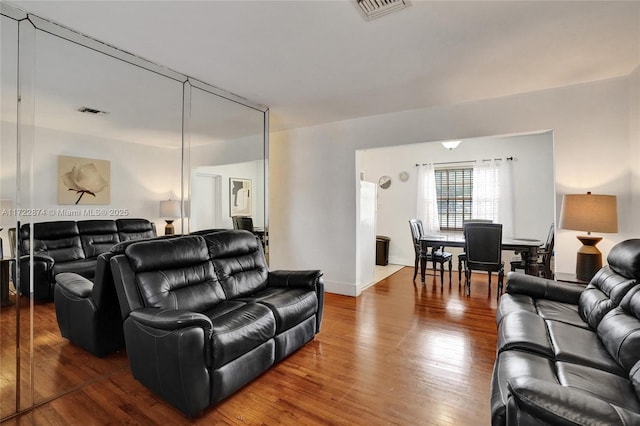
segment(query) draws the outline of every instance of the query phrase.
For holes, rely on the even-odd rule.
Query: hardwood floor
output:
[[[490,423],[490,383],[497,339],[495,322],[496,298],[495,289],[488,291],[485,275],[473,274],[471,296],[467,298],[455,279],[450,289],[447,284],[441,291],[439,278],[427,277],[427,286],[412,282],[413,268],[403,268],[356,298],[327,294],[322,329],[314,340],[218,405],[209,409],[196,419],[189,419],[150,392],[132,377],[124,353],[105,358],[115,366],[112,372],[85,386],[12,419],[6,420],[5,424],[99,425],[104,424],[197,424],[307,425],[314,424],[356,425],[485,425]],[[66,367],[56,362],[56,369]],[[62,345],[71,346],[61,338]]]

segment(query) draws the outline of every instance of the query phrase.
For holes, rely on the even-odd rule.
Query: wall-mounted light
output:
[[[449,141],[441,142],[442,146],[447,149],[450,150],[452,150],[456,148],[461,142],[460,140],[456,141]]]
[[[166,223],[165,231],[165,235],[173,235],[175,231],[173,223],[174,219],[179,218],[181,215],[180,202],[176,200],[172,200],[168,200],[160,201],[160,206],[159,210],[160,214],[160,217],[164,218]]]

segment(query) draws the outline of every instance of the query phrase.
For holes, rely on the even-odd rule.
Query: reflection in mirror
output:
[[[251,214],[257,227],[267,228],[266,193],[267,109],[231,94],[101,43],[32,15],[17,24],[20,43],[10,36],[16,25],[2,23],[2,129],[0,199],[14,197],[15,209],[26,209],[37,214],[16,215],[13,221],[19,230],[21,223],[32,236],[35,223],[137,217],[153,221],[160,236],[165,229],[159,210],[160,200],[184,200],[190,192],[190,176],[199,168],[222,179],[240,178],[251,182]],[[115,371],[125,369],[128,363],[124,350],[99,358],[61,337],[52,300],[35,300],[34,291],[36,278],[30,275],[36,258],[32,249],[24,249],[26,269],[17,268],[12,279],[21,284],[14,298],[13,335],[5,330],[5,307],[0,308],[3,320],[0,352],[1,378],[0,418],[55,398]],[[228,211],[229,183],[225,181],[216,197],[209,197],[211,212],[199,207],[198,228],[232,226]],[[83,188],[73,172],[76,159],[89,159],[93,164],[108,165],[108,173],[99,172],[98,187]],[[188,210],[183,208],[175,232],[189,232]],[[21,102],[7,96],[19,86]],[[70,202],[59,194],[73,191]],[[70,171],[63,167],[64,161],[71,161]],[[190,200],[200,201],[197,190]],[[0,2],[4,16],[6,6]]]
[[[16,165],[17,151],[17,85],[18,51],[18,22],[6,16],[0,16],[0,79],[0,103],[0,228],[1,260],[0,271],[0,419],[16,412],[16,386],[18,378],[17,374],[15,298],[15,290],[10,272],[11,260],[10,240],[8,230],[15,227],[15,215],[12,211],[15,205],[17,169]]]
[[[191,87],[191,110],[189,127],[190,131],[191,157],[190,231],[210,229],[233,228],[232,216],[250,216],[253,220],[253,226],[259,230],[266,228],[265,201],[264,123],[265,112],[238,103],[197,87]]]
[[[181,195],[181,171],[182,83],[45,32],[37,31],[36,38],[34,148],[32,161],[33,185],[29,195],[38,213],[33,222],[51,222],[101,219],[144,218],[156,223],[159,234],[165,229],[158,212],[159,201],[169,198],[179,199]],[[33,403],[39,403],[127,365],[125,351],[98,358],[61,337],[52,300],[43,300],[33,303]]]

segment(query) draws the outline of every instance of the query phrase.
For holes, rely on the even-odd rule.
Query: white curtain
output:
[[[489,219],[495,222],[503,224],[503,236],[508,238],[513,237],[513,219],[514,215],[513,210],[512,177],[510,161],[504,160],[496,161],[492,160],[489,162],[479,162],[474,165],[473,171],[472,218],[481,219]]]
[[[417,209],[416,219],[422,219],[425,234],[430,234],[439,233],[440,229],[439,222],[435,177],[435,173],[433,164],[425,164],[418,167]]]

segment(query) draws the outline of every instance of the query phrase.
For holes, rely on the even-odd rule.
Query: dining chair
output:
[[[436,272],[436,264],[440,264],[440,269],[441,287],[443,286],[444,278],[444,264],[448,262],[449,280],[449,284],[451,284],[452,264],[452,254],[444,251],[442,247],[433,247],[430,253],[427,248],[423,249],[420,239],[424,234],[422,221],[419,219],[410,219],[409,222],[414,245],[415,257],[414,273],[413,280],[415,281],[418,271],[419,263],[421,268],[426,268],[426,262],[432,262],[433,264],[434,275]]]
[[[463,252],[458,255],[458,263],[459,287],[461,284],[461,279],[462,271],[466,269],[466,258],[467,260],[466,252]],[[494,222],[490,219],[464,219],[463,222],[463,229],[465,224],[470,223],[490,223]],[[491,274],[491,272],[488,273]],[[466,278],[466,273],[465,276]]]
[[[542,248],[537,252],[538,258],[532,261],[530,260],[527,266],[521,256],[511,260],[510,264],[511,266],[511,271],[515,271],[517,269],[524,269],[526,273],[531,273],[532,275],[541,276],[548,279],[553,279],[554,275],[551,266],[551,261],[553,256],[555,236],[554,225],[552,222],[549,230],[546,242]]]
[[[254,227],[252,217],[246,216],[233,216],[232,219],[234,229],[246,230],[251,232],[258,237],[264,248],[266,251],[266,240],[264,231],[256,230]]]
[[[467,257],[465,270],[466,282],[466,294],[470,296],[471,276],[473,270],[492,272],[498,272],[498,298],[502,292],[504,276],[504,263],[501,258],[502,246],[502,224],[488,223],[479,223],[477,222],[464,224],[465,250]],[[488,284],[491,289],[491,274],[489,274]]]

